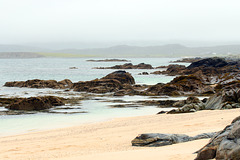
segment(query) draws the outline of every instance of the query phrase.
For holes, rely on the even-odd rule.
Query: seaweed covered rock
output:
[[[147,90],[147,92],[156,93],[154,94],[161,95],[167,95],[171,96],[184,95],[196,95],[208,93],[212,93],[214,92],[212,87],[205,84],[204,83],[200,78],[194,75],[189,75],[185,76],[180,76],[175,78],[170,82],[166,84],[158,84],[154,85]]]
[[[72,87],[72,83],[71,80],[67,79],[57,82],[56,80],[44,80],[34,79],[32,80],[22,81],[6,82],[4,86],[9,87],[20,87],[37,88],[45,88],[62,89],[70,88]]]
[[[228,62],[222,58],[214,57],[212,58],[208,58],[197,61],[194,62],[190,64],[187,68],[190,69],[198,67],[214,67],[218,68],[223,67],[228,65]]]
[[[125,71],[116,71],[112,73],[111,73],[104,77],[100,79],[96,79],[91,81],[79,82],[73,84],[73,87],[74,91],[81,91],[97,93],[118,92],[117,91],[125,89],[124,90],[124,92],[122,91],[123,94],[128,90],[132,90],[131,84],[135,84],[135,81],[131,74]]]
[[[112,73],[111,73],[106,76],[100,79],[113,79],[117,80],[122,84],[135,84],[135,81],[131,74],[125,71],[124,71],[118,70],[120,71],[116,71]]]
[[[76,91],[80,92],[82,91],[96,93],[100,93],[115,92],[123,88],[123,86],[118,80],[112,79],[97,79],[95,80],[82,82],[78,82],[73,84],[73,90]]]
[[[196,158],[194,159],[197,160],[205,160],[212,159],[221,160],[225,159],[234,160],[238,160],[240,156],[240,117],[236,117],[232,122],[231,125],[226,126],[224,129],[213,136],[207,145],[206,145],[198,151],[196,152],[198,153]]]
[[[38,111],[48,109],[54,107],[52,106],[57,106],[64,105],[64,104],[60,98],[51,96],[48,96],[44,97],[36,97],[24,98],[20,100],[19,101],[9,105],[9,106],[5,107],[11,110],[17,110],[34,111]]]

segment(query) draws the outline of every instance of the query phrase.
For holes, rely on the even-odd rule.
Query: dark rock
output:
[[[131,74],[125,71],[123,71],[119,70],[121,71],[116,71],[112,73],[111,73],[106,76],[100,79],[113,79],[117,80],[122,84],[135,84],[135,81]]]
[[[149,73],[147,72],[143,72],[141,73],[137,74],[139,75],[149,75]]]
[[[186,68],[190,69],[198,67],[213,67],[217,68],[226,66],[227,64],[228,66],[228,62],[221,58],[216,57],[212,58],[208,58],[204,59],[194,62]]]
[[[128,63],[121,65],[117,65],[110,67],[98,67],[94,69],[155,69],[149,64],[141,63],[137,65],[133,65],[132,63]]]
[[[193,58],[184,58],[179,60],[173,61],[170,62],[172,63],[190,63],[198,61],[202,59],[201,57],[197,57]]]
[[[123,86],[118,80],[112,79],[97,79],[95,80],[82,82],[78,82],[73,84],[73,90],[76,91],[80,92],[83,91],[87,92],[100,93],[115,92],[123,88]]]
[[[146,100],[142,101],[138,101],[138,103],[139,103],[146,106],[156,106],[165,108],[169,107],[173,107],[173,104],[177,102],[176,100]]]
[[[76,67],[69,67],[69,69],[79,69]]]
[[[147,90],[147,92],[155,93],[157,95],[167,95],[171,96],[186,95],[200,95],[209,91],[212,91],[213,89],[212,87],[204,84],[201,79],[194,75],[190,75],[186,76],[180,76],[175,78],[170,82],[166,84],[158,84],[154,85]]]
[[[165,114],[167,112],[165,111],[161,111],[156,114]]]
[[[187,135],[183,134],[168,134],[154,133],[150,133],[148,134],[142,134],[138,135],[135,139],[132,140],[132,146],[140,146],[153,147],[157,147],[161,146],[170,145],[178,143],[186,142],[199,139],[210,138],[215,134],[213,133],[206,133],[198,135],[194,137],[191,137]]]
[[[25,98],[6,107],[7,108],[11,110],[19,110],[34,111],[38,111],[48,109],[53,107],[54,106],[64,105],[64,104],[61,99],[51,96],[47,96],[49,97],[35,97]]]
[[[198,151],[197,152],[198,154],[195,160],[203,160],[212,159],[216,158],[216,160],[221,160],[225,159],[234,160],[238,160],[240,156],[240,117],[238,117],[233,120],[231,125],[226,126],[223,130],[215,134],[208,144],[206,145]]]
[[[190,137],[186,135],[182,134],[169,134],[152,133],[148,134],[142,134],[138,136],[131,142],[133,146],[140,146],[157,147],[162,146],[176,144],[174,143],[186,142],[190,140]]]
[[[117,92],[120,92],[115,94],[117,97],[117,95],[121,96],[121,94],[128,93],[132,91],[133,91],[132,86],[130,85],[135,84],[135,81],[131,74],[125,71],[116,71],[112,73],[111,73],[104,77],[100,79],[96,79],[91,81],[79,82],[73,84],[73,87],[74,91],[81,91],[97,93]]]
[[[36,79],[32,80],[22,81],[6,82],[4,86],[9,87],[20,87],[37,88],[48,88],[59,89],[63,89],[70,88],[72,86],[72,82],[70,80],[66,79],[62,81],[58,82],[55,80],[43,80]]]

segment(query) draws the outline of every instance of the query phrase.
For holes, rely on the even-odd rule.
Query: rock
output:
[[[44,80],[34,79],[32,80],[22,81],[6,82],[4,86],[9,87],[20,87],[37,88],[48,88],[59,89],[63,89],[70,88],[72,86],[72,82],[68,79],[66,79],[62,81],[58,82],[55,80]]]
[[[78,82],[73,84],[73,90],[76,91],[80,92],[84,91],[85,92],[100,93],[115,92],[121,89],[123,89],[123,85],[117,80],[113,79],[97,79],[95,80],[82,82]]]
[[[213,67],[218,68],[223,67],[229,64],[228,63],[227,61],[226,61],[222,58],[215,57],[213,58],[208,58],[197,61],[190,64],[187,68],[190,69],[198,67]]]
[[[141,63],[137,65],[133,65],[132,63],[126,63],[122,65],[117,65],[110,67],[97,67],[94,69],[155,69],[149,64]]]
[[[131,74],[125,71],[124,71],[118,70],[120,71],[116,71],[112,73],[111,73],[106,76],[100,79],[112,79],[117,80],[122,84],[128,84],[132,85],[130,84],[135,84],[135,81]]]
[[[204,82],[196,76],[194,75],[190,75],[186,76],[180,76],[175,78],[170,82],[166,84],[158,84],[154,85],[147,90],[147,92],[155,93],[157,95],[167,95],[171,96],[186,95],[200,95],[207,92],[212,91],[213,91],[213,88],[210,86],[204,84]]]
[[[69,69],[79,69],[76,67],[69,67]]]
[[[182,134],[169,134],[152,133],[148,134],[142,134],[138,136],[133,140],[132,141],[132,146],[142,146],[153,147],[157,147],[162,146],[176,144],[174,143],[186,142],[190,140],[190,137],[186,135]]]
[[[139,75],[149,75],[149,73],[147,72],[143,72],[141,73],[137,74]]]
[[[167,112],[165,111],[161,111],[156,114],[165,114]]]
[[[182,107],[187,104],[189,104],[196,103],[194,104],[202,103],[197,97],[191,96],[189,97],[185,100],[182,100],[177,102],[173,104],[173,107]]]
[[[240,94],[240,88],[225,88],[209,98],[206,103],[206,105],[205,103],[206,109],[212,109],[210,110],[217,109],[226,109],[237,108],[239,102]]]
[[[173,104],[177,102],[176,100],[142,100],[144,101],[140,101],[136,102],[142,104],[140,105],[151,106],[156,106],[164,108],[171,107],[173,107]]]
[[[213,133],[206,133],[198,135],[194,137],[191,137],[187,135],[183,134],[169,134],[153,133],[150,133],[146,134],[141,134],[136,137],[136,138],[131,141],[132,145],[132,146],[136,146],[153,147],[157,147],[161,146],[170,145],[178,143],[186,142],[199,139],[210,138],[215,134]]]
[[[73,90],[76,91],[81,91],[97,93],[117,92],[119,91],[119,93],[114,94],[117,96],[126,92],[127,93],[133,90],[131,85],[136,83],[135,82],[135,81],[131,74],[125,71],[116,71],[112,73],[111,73],[104,77],[100,79],[96,79],[91,81],[79,82],[73,84]],[[120,89],[121,90],[123,91],[120,92]],[[124,88],[124,92],[123,90]]]
[[[54,106],[64,105],[64,103],[59,98],[51,96],[47,96],[49,97],[35,97],[25,98],[6,107],[7,108],[11,110],[17,110],[34,111],[38,111],[48,109],[53,107]]]
[[[240,76],[240,71],[239,73],[240,66],[240,62],[236,60],[228,60],[228,61],[222,58],[219,58],[216,57],[212,58],[207,58],[192,62],[188,67],[183,66],[179,65],[169,65],[166,71],[157,71],[152,74],[165,74],[173,76],[178,75],[187,75],[194,74],[197,72],[201,72],[204,79],[205,79],[205,83],[209,83],[213,84],[221,82],[222,83],[227,83],[234,80],[239,80]]]
[[[226,126],[223,130],[215,134],[208,144],[206,145],[198,151],[197,152],[198,154],[195,160],[203,160],[212,159],[216,158],[216,160],[221,160],[225,159],[234,160],[238,160],[240,156],[240,117],[236,117],[232,122],[231,125]]]
[[[196,104],[192,103],[194,104],[186,104],[182,107],[178,109],[174,109],[168,112],[167,113],[167,114],[171,114],[184,113],[197,112],[195,111],[204,110],[205,108],[205,107],[202,103]]]
[[[172,63],[190,63],[198,61],[202,59],[201,57],[197,57],[193,58],[184,58],[179,60],[173,61],[170,62]]]

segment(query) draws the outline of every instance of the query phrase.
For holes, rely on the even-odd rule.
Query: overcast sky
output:
[[[138,41],[175,40],[196,40],[207,41],[211,40],[224,41],[240,41],[240,0],[0,0],[0,44],[16,43],[45,42],[75,42],[80,41],[84,42],[99,41]]]

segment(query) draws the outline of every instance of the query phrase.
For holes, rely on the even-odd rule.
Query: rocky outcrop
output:
[[[141,63],[137,65],[133,65],[132,63],[126,63],[122,65],[117,65],[110,67],[97,67],[94,69],[155,69],[149,64]]]
[[[61,99],[56,97],[51,96],[47,96],[45,97],[36,97],[24,98],[20,100],[17,102],[11,104],[6,107],[7,108],[11,110],[17,110],[34,111],[38,111],[48,109],[54,107],[52,106],[57,106],[64,105],[64,104]]]
[[[153,74],[166,74],[170,76],[180,75],[184,75],[183,71],[184,72],[186,68],[184,65],[172,64],[173,65],[169,65],[165,67],[166,66],[160,66],[157,68],[161,68],[159,67],[163,68],[163,67],[168,69],[165,71],[157,71],[150,73]]]
[[[96,79],[96,80],[81,82],[74,83],[73,88],[74,91],[78,91],[79,92],[83,91],[85,92],[100,93],[115,92],[123,88],[123,86],[118,80],[112,79]]]
[[[239,73],[240,66],[240,62],[238,61],[233,61],[235,60],[228,61],[222,58],[219,58],[216,57],[212,58],[207,58],[196,61],[192,63],[187,67],[186,67],[182,65],[170,65],[168,66],[166,71],[157,71],[152,74],[158,74],[177,75],[188,75],[193,74],[199,71],[201,71],[204,76],[210,77],[214,79],[218,79],[222,76],[224,78],[223,74],[235,73],[233,74]]]
[[[216,110],[227,109],[240,108],[240,88],[234,87],[236,88],[228,88],[229,86],[227,88],[223,88],[222,90],[217,93],[213,95],[205,102],[204,103],[195,97],[188,97],[188,99],[186,100],[177,102],[173,104],[173,107],[179,107],[181,108],[170,110],[172,111],[166,112],[169,114],[184,113],[193,112],[201,110]]]
[[[97,93],[118,92],[116,91],[124,90],[124,94],[127,89],[131,89],[132,88],[131,85],[136,83],[135,82],[135,81],[131,74],[125,71],[117,71],[112,73],[111,73],[104,77],[100,79],[96,79],[91,81],[81,82],[74,83],[73,87],[74,91],[81,91]]]
[[[170,62],[172,63],[190,63],[198,61],[202,59],[201,57],[198,57],[194,58],[184,58],[179,60],[173,61]]]
[[[205,84],[204,83],[200,78],[194,75],[189,75],[185,76],[180,76],[175,78],[170,82],[166,84],[162,84],[162,83],[154,85],[147,90],[147,92],[153,93],[157,95],[167,95],[171,96],[188,95],[195,95],[210,94],[214,93],[214,91],[212,87]]]
[[[195,68],[198,67],[213,67],[218,68],[223,67],[228,65],[228,62],[221,58],[215,57],[213,58],[208,58],[204,59],[194,62],[187,67],[189,69]]]
[[[135,84],[135,81],[131,74],[125,71],[124,71],[118,70],[120,71],[116,71],[112,73],[111,73],[106,76],[100,79],[112,79],[117,80],[122,84],[128,84],[132,85],[130,84]]]
[[[72,80],[66,79],[58,82],[55,80],[44,80],[34,79],[32,80],[22,81],[6,82],[4,85],[4,86],[9,87],[20,87],[37,88],[45,88],[62,89],[71,88],[73,84],[71,81]]]
[[[183,134],[168,134],[154,133],[150,133],[148,134],[141,134],[136,137],[136,138],[131,141],[133,147],[134,146],[139,146],[152,147],[156,147],[170,145],[178,143],[186,142],[195,140],[207,138],[211,138],[215,133],[207,133],[196,135],[198,136],[191,137],[187,135]]]
[[[64,89],[72,89],[75,91],[82,91],[95,93],[99,93],[116,92],[120,90],[124,90],[124,93],[127,92],[134,91],[131,85],[135,84],[135,81],[131,74],[125,71],[116,71],[112,73],[111,73],[104,77],[100,79],[96,79],[91,81],[86,81],[74,83],[71,82],[71,80],[67,79],[61,81],[49,80],[41,80],[37,79],[25,81],[7,82],[6,82],[4,86],[11,87],[20,87],[39,88],[43,88]]]
[[[240,88],[233,88],[229,90],[224,90],[214,95],[209,98],[205,105],[205,109],[226,109],[239,108],[240,106]]]
[[[197,160],[203,160],[214,159],[214,158],[217,160],[238,160],[240,156],[240,117],[236,117],[232,122],[231,125],[226,126],[224,129],[213,136],[207,145],[206,145],[198,151],[195,153],[198,153],[196,158],[194,159]]]

